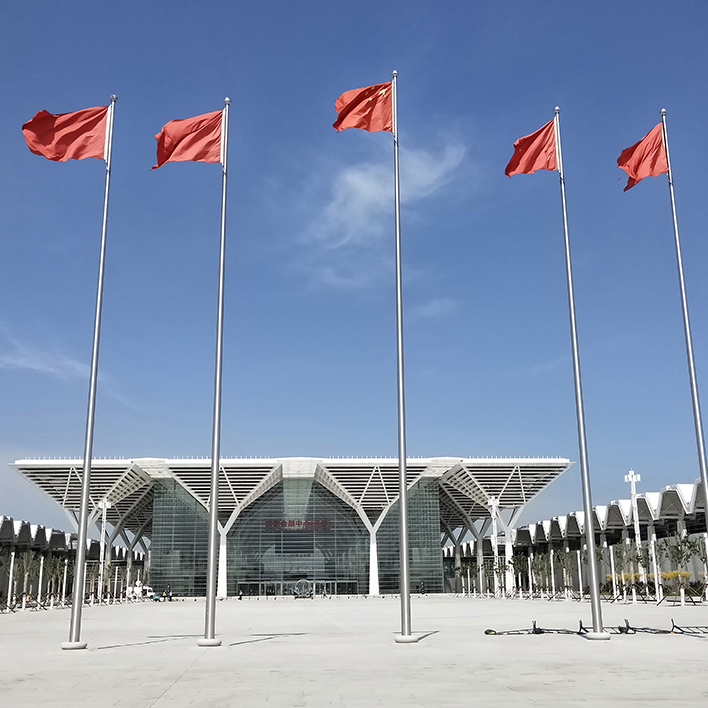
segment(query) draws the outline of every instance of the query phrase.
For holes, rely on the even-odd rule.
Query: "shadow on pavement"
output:
[[[133,642],[122,644],[109,645],[96,647],[94,650],[99,650],[115,648],[131,647],[174,641],[203,636],[200,634],[196,635],[191,634],[187,635],[175,635],[155,636],[149,637],[149,641],[137,642]]]
[[[268,641],[276,638],[296,636],[303,636],[308,633],[303,632],[296,632],[292,633],[263,634],[254,634],[249,636],[258,637],[254,639],[248,639],[238,642],[230,643],[229,646],[235,646],[244,644]]]

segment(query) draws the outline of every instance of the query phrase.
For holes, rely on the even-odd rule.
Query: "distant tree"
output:
[[[88,583],[88,596],[95,595],[99,576],[99,562],[92,562],[87,564],[87,570],[86,574]],[[76,589],[79,593],[82,590],[76,587]]]
[[[575,552],[563,550],[555,551],[554,560],[562,570],[564,588],[568,588],[570,584],[570,575],[576,565],[576,556]]]
[[[25,595],[29,592],[30,583],[38,575],[40,562],[39,554],[31,550],[25,550],[22,554],[20,562],[21,571],[23,576],[23,585],[22,594]]]
[[[63,578],[64,566],[64,559],[56,556],[51,555],[47,560],[45,564],[45,570],[47,574],[48,582],[48,595],[56,597],[58,596]]]
[[[483,571],[487,587],[493,587],[494,583],[494,576],[495,572],[494,564],[494,560],[490,558],[486,558],[483,562]]]
[[[659,551],[661,555],[667,559],[677,567],[677,579],[680,590],[684,589],[691,574],[686,569],[687,564],[691,561],[693,557],[701,553],[700,543],[684,534],[677,533],[674,536],[663,539],[659,542]]]
[[[533,558],[531,564],[531,569],[535,585],[538,587],[547,588],[547,581],[550,571],[550,557],[548,553],[536,553]]]
[[[505,586],[505,582],[507,569],[507,565],[505,559],[499,556],[494,567],[494,572],[497,578],[498,586],[502,591],[506,590]]]
[[[528,576],[528,557],[522,553],[515,553],[508,562],[509,566],[513,569],[515,579]]]
[[[630,588],[634,578],[631,570],[633,562],[636,562],[636,553],[631,544],[621,543],[615,544],[612,550],[615,562],[615,569],[619,571],[619,575],[622,582],[622,588],[625,593]]]
[[[0,556],[0,572],[8,578],[8,595],[7,599],[9,605],[13,597],[11,597],[18,573],[18,560],[16,557],[13,569],[13,577],[10,579],[10,570],[12,565],[11,554]]]

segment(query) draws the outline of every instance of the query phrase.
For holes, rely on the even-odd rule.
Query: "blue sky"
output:
[[[63,515],[6,465],[23,456],[82,456],[103,192],[103,164],[96,159],[55,164],[28,152],[20,126],[42,108],[56,114],[107,103],[111,93],[118,94],[95,444],[96,456],[208,456],[210,449],[220,197],[219,166],[194,163],[169,164],[155,171],[155,135],[167,121],[220,109],[225,96],[232,97],[229,189],[222,455],[227,456],[396,456],[395,327],[391,135],[332,130],[335,98],[345,90],[389,80],[393,68],[399,72],[408,448],[413,456],[562,456],[578,460],[558,174],[504,177],[514,141],[546,124],[560,105],[594,503],[628,495],[623,475],[632,467],[642,475],[641,491],[698,479],[698,471],[666,177],[649,178],[627,193],[615,158],[652,128],[666,107],[699,383],[708,397],[706,140],[708,7],[702,2],[442,2],[172,2],[7,2],[0,4],[0,268],[0,504],[3,514],[66,527]],[[578,465],[530,509],[534,518],[581,508]]]

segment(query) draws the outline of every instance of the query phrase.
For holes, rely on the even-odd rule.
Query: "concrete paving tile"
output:
[[[62,652],[58,645],[65,639],[69,615],[63,611],[0,617],[0,686],[4,707],[122,706],[159,708],[185,706],[244,708],[335,705],[345,708],[364,706],[503,706],[563,706],[618,705],[617,696],[627,697],[626,705],[704,706],[708,700],[708,684],[704,669],[708,639],[675,635],[614,636],[609,642],[594,643],[569,635],[484,636],[483,629],[529,628],[533,618],[542,626],[577,628],[579,618],[589,624],[588,604],[491,600],[430,596],[413,600],[414,631],[436,631],[416,645],[397,645],[392,641],[399,621],[399,600],[334,600],[299,604],[285,600],[244,603],[228,601],[218,604],[217,625],[226,646],[209,650],[196,647],[196,637],[184,637],[202,630],[204,603],[177,603],[160,609],[146,604],[93,608],[85,613],[83,638],[89,641],[88,652]],[[605,625],[623,625],[625,615],[637,626],[670,627],[672,616],[678,624],[708,625],[708,605],[686,608],[604,605]]]

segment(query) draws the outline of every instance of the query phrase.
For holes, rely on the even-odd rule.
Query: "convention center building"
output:
[[[399,592],[399,553],[398,460],[394,458],[314,458],[221,459],[218,506],[219,555],[217,595],[289,595],[300,580],[308,580],[316,593],[377,595]],[[90,493],[91,523],[106,524],[107,541],[145,548],[151,586],[160,589],[170,586],[176,596],[205,596],[211,463],[209,459],[140,459],[98,459],[93,461]],[[493,517],[504,528],[511,528],[523,507],[571,466],[570,460],[559,458],[410,458],[407,464],[411,587],[415,592],[444,592],[442,543],[458,529],[487,530]],[[81,496],[82,461],[77,459],[16,460],[14,467],[67,511],[73,524],[77,523]]]

